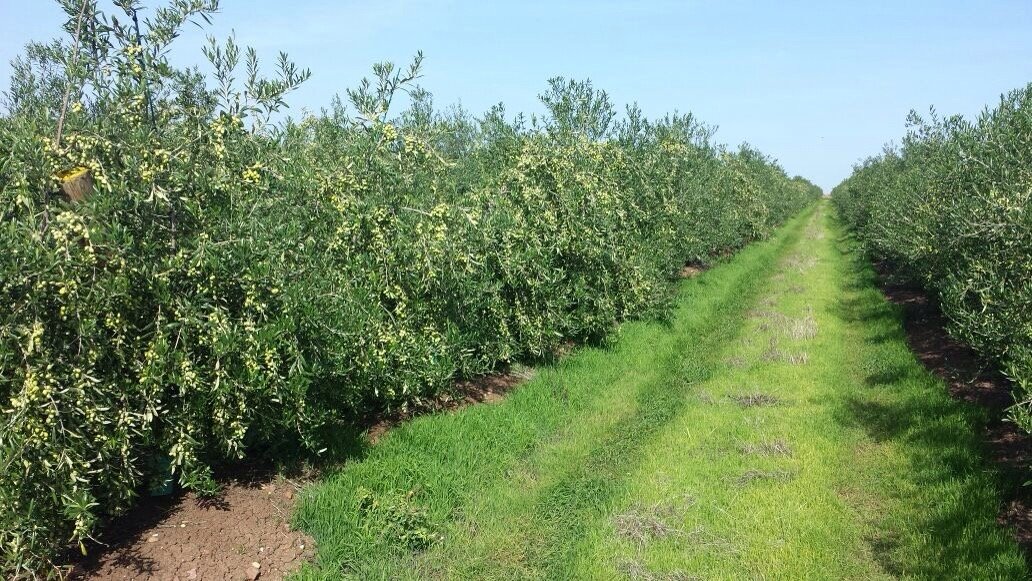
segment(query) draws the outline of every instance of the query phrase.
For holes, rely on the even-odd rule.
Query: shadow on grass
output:
[[[914,369],[903,366],[894,366],[873,373],[867,376],[864,381],[866,385],[870,387],[889,386],[894,385],[914,375]]]
[[[837,249],[844,254],[840,290],[842,294],[834,314],[863,332],[856,372],[865,378],[863,389],[843,392],[836,418],[841,424],[862,429],[872,441],[893,447],[905,461],[901,470],[884,468],[877,485],[893,501],[887,514],[875,518],[878,533],[869,540],[870,548],[887,573],[924,578],[1029,578],[1028,567],[1017,544],[997,521],[1000,504],[1000,475],[987,463],[980,435],[986,418],[982,410],[951,398],[944,384],[922,366],[907,345],[901,308],[886,302],[876,286],[873,268],[859,260],[849,240],[840,238]]]

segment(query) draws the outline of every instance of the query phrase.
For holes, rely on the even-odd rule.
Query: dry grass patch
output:
[[[818,329],[817,320],[811,313],[802,318],[795,318],[773,311],[754,311],[751,316],[762,321],[758,326],[758,330],[770,332],[797,340],[811,339],[817,335]]]
[[[746,486],[758,482],[767,482],[780,483],[792,480],[795,476],[794,472],[787,470],[765,470],[751,469],[746,471],[733,480],[739,486]]]
[[[616,516],[613,522],[617,535],[631,541],[641,548],[652,539],[667,537],[684,532],[675,523],[683,518],[684,512],[695,503],[695,498],[686,495],[678,506],[673,503],[662,503],[651,506],[635,505],[625,512]]]
[[[780,347],[776,338],[772,337],[770,340],[768,347],[761,356],[762,361],[773,363],[783,361],[785,358],[786,354]]]
[[[700,390],[697,394],[698,400],[707,405],[713,405],[717,403],[717,398],[713,396],[713,394],[706,390]]]
[[[809,361],[809,355],[805,351],[801,351],[801,352],[789,354],[785,360],[788,363],[794,365],[806,365]]]
[[[809,361],[809,355],[804,351],[792,353],[781,349],[775,338],[772,338],[769,347],[763,354],[761,358],[763,361],[771,363],[782,362],[794,365],[806,365]]]
[[[736,356],[735,357],[731,357],[726,360],[726,364],[730,367],[736,369],[743,369],[748,367],[748,362],[745,358]]]
[[[748,311],[748,318],[755,320],[757,319],[764,320],[776,319],[785,316],[775,311],[764,308],[755,308]]]
[[[627,512],[616,516],[614,520],[614,525],[617,535],[632,542],[641,548],[652,539],[668,537],[679,532],[678,528],[670,522],[678,514],[668,506],[656,506],[654,507],[634,507]]]
[[[781,400],[775,396],[769,394],[757,393],[733,395],[729,397],[742,407],[761,407],[778,405]]]
[[[804,274],[817,265],[817,261],[816,257],[810,256],[803,256],[796,254],[794,254],[785,259],[784,264],[786,267],[797,271],[802,274]]]
[[[629,579],[637,581],[694,581],[702,578],[681,571],[675,571],[662,573],[650,571],[645,564],[638,561],[629,560],[623,562],[617,567],[618,571]]]
[[[744,444],[740,449],[743,454],[766,456],[791,456],[793,452],[788,443],[779,439],[752,444]]]
[[[816,319],[812,315],[808,315],[801,319],[793,319],[789,325],[787,331],[787,335],[793,339],[798,340],[807,340],[816,337],[818,331],[818,327]]]

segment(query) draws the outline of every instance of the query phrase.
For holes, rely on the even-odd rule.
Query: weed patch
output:
[[[386,537],[389,542],[396,542],[414,551],[424,550],[434,542],[444,539],[432,525],[426,510],[415,503],[413,499],[416,491],[410,491],[404,494],[376,494],[366,489],[359,492],[357,513],[363,521],[363,526],[369,531]]]

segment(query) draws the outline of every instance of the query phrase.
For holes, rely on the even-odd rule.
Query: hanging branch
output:
[[[134,26],[136,46],[140,49],[137,54],[137,60],[142,72],[140,76],[143,87],[147,110],[150,119],[152,130],[156,132],[156,118],[154,104],[152,99],[147,76],[147,64],[143,56],[144,52],[142,38],[139,21],[136,8],[132,8],[130,13]]]
[[[55,136],[54,143],[55,148],[60,146],[63,130],[64,121],[67,113],[68,104],[72,87],[72,81],[71,74],[66,68],[66,87],[63,99]],[[76,23],[76,27],[74,37],[73,58],[71,70],[75,70],[78,66],[80,42],[83,21],[87,5],[90,0],[83,0],[79,14]]]

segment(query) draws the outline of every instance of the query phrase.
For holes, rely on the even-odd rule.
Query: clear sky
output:
[[[603,0],[496,2],[469,0],[224,0],[211,32],[220,37],[234,29],[240,43],[253,45],[270,63],[280,49],[313,72],[312,80],[289,100],[295,111],[325,107],[332,95],[352,86],[379,60],[407,61],[418,49],[426,53],[424,87],[434,93],[437,105],[459,102],[476,114],[501,101],[510,111],[539,112],[537,97],[551,75],[591,79],[620,105],[636,100],[650,117],[674,110],[690,111],[705,122],[719,126],[718,140],[732,145],[746,141],[779,159],[789,173],[805,175],[828,190],[849,174],[853,163],[903,135],[906,112],[934,105],[942,112],[975,115],[1004,92],[1032,82],[1032,0],[906,0],[808,1],[684,0],[625,1]],[[0,0],[0,86],[6,88],[10,61],[27,41],[56,37],[62,16],[55,3],[44,0]],[[177,61],[204,64],[199,49],[205,34],[193,31],[182,39]]]

